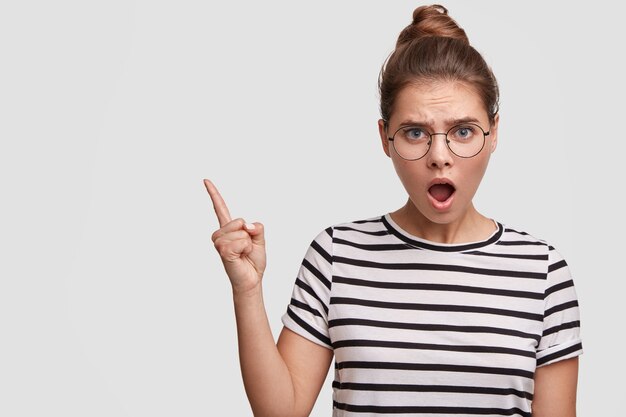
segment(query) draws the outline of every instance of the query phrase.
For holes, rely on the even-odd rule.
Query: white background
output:
[[[376,81],[380,67],[418,3],[394,1],[132,1],[3,1],[0,11],[0,416],[250,416],[240,376],[230,287],[209,236],[218,226],[201,179],[210,178],[218,185],[233,214],[266,224],[269,262],[264,283],[269,319],[277,336],[301,259],[312,238],[330,224],[383,214],[401,207],[407,197],[380,145],[376,127],[378,116]],[[624,232],[624,107],[623,18],[610,2],[553,2],[447,1],[447,7],[491,65],[502,87],[499,145],[475,202],[482,213],[551,242],[566,258],[574,274],[581,307],[583,346],[578,392],[579,416],[616,416],[623,397],[623,269],[619,266]],[[331,413],[331,387],[328,379],[312,415],[328,417]]]

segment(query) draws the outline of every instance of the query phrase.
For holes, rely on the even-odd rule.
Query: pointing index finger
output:
[[[204,183],[207,190],[212,201],[215,212],[219,221],[220,227],[222,227],[231,221],[231,216],[227,207],[221,195],[213,183],[207,179],[204,179]]]

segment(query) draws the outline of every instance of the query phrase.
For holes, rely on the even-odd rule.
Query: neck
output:
[[[496,230],[497,226],[494,221],[480,214],[471,203],[463,215],[449,223],[437,223],[433,222],[424,216],[414,205],[409,198],[406,204],[398,210],[390,214],[393,220],[403,229],[409,233],[426,240],[439,243],[450,244],[456,244],[473,242],[483,240],[487,238]]]

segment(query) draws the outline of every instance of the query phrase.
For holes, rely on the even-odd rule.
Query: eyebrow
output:
[[[476,118],[467,116],[467,117],[448,119],[447,118],[444,122],[446,126],[452,126],[464,123],[475,123],[480,125],[480,121]],[[418,121],[409,119],[405,119],[400,125],[400,127],[409,126],[423,126],[430,127],[434,124],[432,120],[430,121]]]

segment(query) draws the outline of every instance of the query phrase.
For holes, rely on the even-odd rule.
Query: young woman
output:
[[[553,246],[522,231],[508,227],[478,212],[471,203],[498,142],[498,85],[491,70],[444,7],[436,5],[416,8],[412,23],[400,33],[395,50],[384,65],[379,78],[381,116],[378,125],[383,150],[390,159],[409,196],[404,207],[381,216],[334,225],[321,232],[311,244],[301,265],[280,336],[276,345],[265,313],[261,285],[266,262],[263,225],[232,218],[216,187],[205,179],[221,228],[211,235],[232,284],[244,385],[255,416],[308,416],[334,357],[333,416],[398,415],[458,416],[493,415],[548,417],[575,417],[578,357],[582,353],[577,297],[567,264]]]

